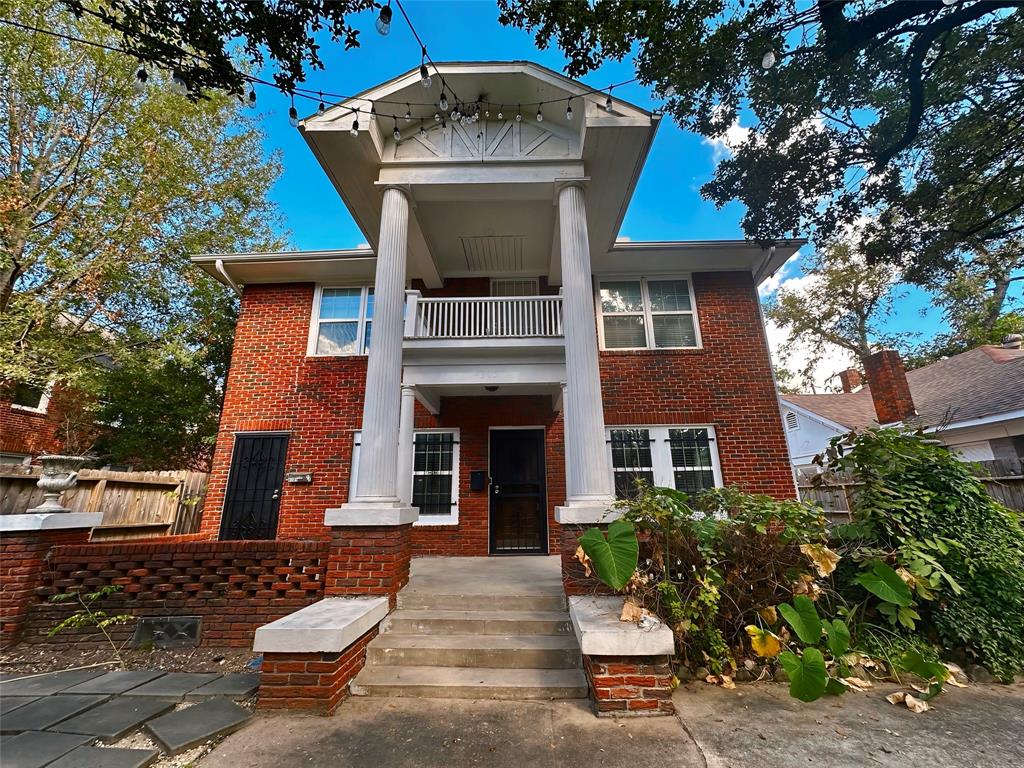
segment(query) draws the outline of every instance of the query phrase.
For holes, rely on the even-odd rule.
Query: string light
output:
[[[503,114],[500,108],[497,114],[497,119],[499,120],[503,120]]]
[[[179,95],[187,95],[189,90],[186,82],[181,74],[178,70],[174,70],[171,77],[170,83],[170,87],[173,92]]]
[[[763,56],[761,62],[761,67],[766,70],[770,69],[776,64],[776,56],[773,50],[768,50]]]
[[[566,120],[571,122],[573,119],[573,112],[571,103],[570,99],[567,103],[566,116]]]
[[[449,103],[446,94],[443,89],[439,101],[439,106],[442,112],[447,112],[449,107]]]
[[[248,96],[248,102],[250,106],[255,106],[257,99],[257,95],[254,86],[250,86],[250,90]]]
[[[390,0],[386,5],[381,7],[376,23],[376,29],[382,36],[386,36],[389,34],[392,20],[392,10],[390,6]]]
[[[350,130],[350,135],[355,138],[357,138],[359,134],[358,109],[357,108],[354,112],[355,117],[354,118]]]
[[[432,79],[427,68],[426,63],[427,52],[425,46],[421,46],[421,62],[419,70],[421,86],[425,89],[429,89],[432,84]]]
[[[412,117],[410,105],[406,102],[407,109],[404,118],[407,123],[412,121]]]
[[[537,122],[543,122],[544,119],[543,114],[540,108],[538,108],[538,110],[536,114],[536,118]]]
[[[292,127],[297,127],[299,123],[298,114],[297,110],[294,104],[294,94],[292,94],[291,97],[292,102],[288,112],[289,118],[289,122]]]
[[[147,88],[148,73],[146,71],[144,67],[140,67],[136,73],[135,80],[133,84],[133,88],[136,93],[140,94],[145,92]]]
[[[611,94],[612,89],[609,86],[607,97],[605,103],[605,110],[609,113],[613,111],[613,102]]]
[[[326,110],[325,104],[324,104],[322,92],[320,94],[320,101],[318,105],[317,112],[318,116],[323,116]]]
[[[394,119],[394,125],[393,136],[396,142],[399,142],[401,139],[401,133],[398,127],[397,119]]]
[[[522,122],[521,105],[519,105],[517,109],[517,113],[515,117],[515,121],[518,122]]]
[[[420,138],[426,138],[427,136],[427,132],[423,124],[423,123],[422,119],[420,122],[419,133]]]

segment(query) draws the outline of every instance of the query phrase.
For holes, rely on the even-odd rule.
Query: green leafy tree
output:
[[[805,278],[795,287],[783,287],[766,302],[765,313],[767,318],[785,330],[787,336],[780,349],[783,366],[789,365],[798,345],[807,355],[805,363],[797,375],[805,383],[813,381],[815,370],[833,346],[846,350],[862,361],[879,347],[906,348],[911,334],[887,332],[884,325],[900,295],[898,274],[890,265],[871,264],[849,244],[831,244],[815,255],[805,267]]]
[[[879,213],[878,223],[864,232],[870,258],[903,264],[907,279],[923,282],[930,266],[955,264],[961,251],[997,245],[1024,229],[1024,15],[1018,1],[922,0],[762,0],[682,0],[678,2],[523,0],[499,0],[502,22],[533,31],[540,47],[556,44],[568,58],[568,73],[582,76],[610,59],[632,58],[640,81],[666,97],[665,108],[681,126],[716,141],[741,122],[748,130],[701,192],[719,205],[738,200],[746,206],[742,225],[748,238],[771,239],[796,231],[814,231],[820,243],[835,237],[867,210]]]
[[[220,384],[213,359],[221,356],[235,310],[234,295],[191,265],[188,257],[197,253],[279,247],[279,214],[267,195],[280,170],[277,157],[265,158],[261,133],[235,100],[221,93],[195,103],[175,94],[156,73],[141,94],[134,89],[137,62],[121,53],[74,43],[0,24],[0,93],[6,118],[0,125],[0,245],[0,381],[42,385],[52,380],[80,388],[107,402],[102,386],[111,381],[110,368],[134,377],[140,391],[156,392],[172,383],[148,381],[153,375],[167,376],[169,361],[180,367],[181,402],[202,403],[203,412],[181,417],[184,424],[206,423]],[[88,17],[77,20],[61,6],[42,0],[0,0],[1,16],[92,40],[117,42],[101,23]],[[193,394],[185,372],[203,370],[204,397]],[[122,402],[117,415],[125,416],[131,409]]]

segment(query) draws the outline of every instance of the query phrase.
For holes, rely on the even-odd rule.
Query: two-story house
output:
[[[212,254],[195,258],[196,264],[240,293],[241,309],[203,524],[204,532],[224,538],[323,538],[331,525],[411,525],[412,554],[474,555],[553,552],[560,523],[594,523],[639,478],[688,491],[727,484],[778,497],[794,497],[795,489],[756,288],[794,253],[803,241],[630,242],[616,239],[661,117],[529,62],[439,64],[430,90],[416,69],[300,122],[300,130],[370,247],[312,252]],[[452,103],[423,107],[424,97],[437,96],[439,73]]]

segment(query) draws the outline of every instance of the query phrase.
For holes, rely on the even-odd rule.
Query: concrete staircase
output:
[[[383,622],[381,634],[368,645],[366,665],[351,685],[354,695],[450,698],[522,699],[586,698],[587,684],[583,674],[579,647],[570,625],[557,557],[515,557],[511,558],[424,558],[414,560],[409,585],[398,594],[398,609]]]

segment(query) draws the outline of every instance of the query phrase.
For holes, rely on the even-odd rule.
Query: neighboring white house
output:
[[[1024,460],[1024,354],[1019,337],[1009,337],[1002,346],[983,346],[905,373],[901,369],[887,372],[882,384],[871,389],[872,370],[862,386],[859,371],[845,371],[840,376],[845,391],[832,394],[787,394],[781,396],[782,413],[792,462],[796,471],[813,470],[812,459],[826,448],[830,439],[854,429],[886,423],[920,424],[967,461]],[[899,419],[880,419],[878,413],[893,411],[892,400],[907,394],[903,387],[909,390],[908,404],[912,398],[912,408]]]

